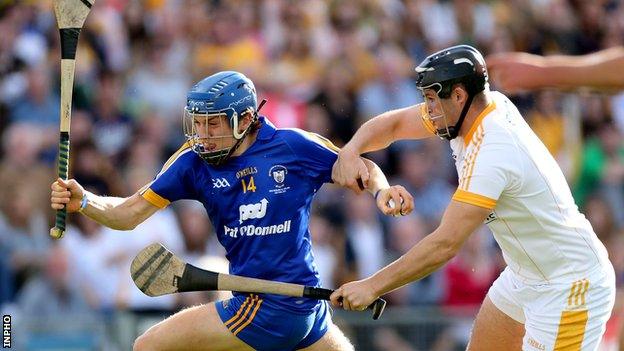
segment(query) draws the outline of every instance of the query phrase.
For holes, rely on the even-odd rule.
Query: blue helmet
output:
[[[249,127],[241,132],[238,127],[240,118],[247,113],[252,114],[252,124],[257,118],[257,99],[256,92],[253,82],[243,74],[233,71],[223,71],[204,78],[192,87],[188,93],[185,109],[184,127],[185,135],[191,146],[196,153],[209,163],[217,165],[226,160],[239,145],[249,131]],[[237,140],[232,146],[220,148],[216,150],[210,150],[205,147],[204,142],[199,140],[198,134],[194,127],[193,119],[199,116],[209,117],[226,116],[232,130],[232,135],[212,137],[212,139],[233,137]]]

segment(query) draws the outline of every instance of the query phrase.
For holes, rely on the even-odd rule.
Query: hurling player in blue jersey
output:
[[[331,182],[331,169],[337,158],[337,148],[324,137],[297,129],[277,129],[265,117],[258,117],[257,97],[253,83],[241,73],[228,71],[209,76],[194,86],[188,94],[184,120],[184,130],[187,141],[165,164],[153,181],[128,198],[103,197],[87,192],[74,180],[64,181],[59,179],[52,184],[52,208],[59,209],[66,205],[69,212],[77,211],[111,228],[123,230],[135,227],[158,210],[179,199],[192,199],[202,202],[216,230],[219,241],[225,247],[231,274],[315,286],[319,286],[319,275],[314,263],[308,226],[310,207],[314,195],[323,183]],[[235,293],[233,298],[183,310],[154,326],[136,340],[134,350],[316,350],[353,350],[352,345],[332,322],[327,301],[262,294]],[[390,187],[380,169],[372,162],[365,160],[371,175],[367,185],[369,191],[376,195],[377,205],[384,214],[408,214],[413,208],[413,199],[402,186]],[[392,201],[402,206],[389,206]]]

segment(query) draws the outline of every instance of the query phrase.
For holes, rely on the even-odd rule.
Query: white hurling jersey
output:
[[[464,137],[457,137],[450,142],[459,178],[459,185],[452,199],[493,210],[485,221],[502,250],[505,261],[521,282],[532,284],[572,281],[585,277],[586,273],[609,265],[606,249],[596,236],[589,222],[576,206],[565,178],[557,163],[540,140],[529,127],[511,101],[501,93],[491,92],[492,101],[480,114]],[[431,132],[433,127],[425,121],[425,125]]]

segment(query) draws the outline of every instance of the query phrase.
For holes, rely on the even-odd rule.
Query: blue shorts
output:
[[[327,301],[320,301],[311,313],[298,314],[287,311],[255,294],[236,296],[228,300],[219,301],[215,304],[218,314],[225,325],[233,334],[253,348],[261,351],[278,350],[282,351],[289,350],[296,350],[310,346],[320,339],[326,332],[330,324],[331,314]]]

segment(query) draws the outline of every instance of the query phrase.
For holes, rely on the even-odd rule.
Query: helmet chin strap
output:
[[[455,139],[458,135],[466,115],[475,95],[476,94],[469,94],[466,102],[463,107],[459,118],[457,122],[454,126],[447,126],[447,128],[438,130],[438,133],[442,133],[447,140]]]
[[[244,139],[248,132],[251,126],[258,118],[258,114],[260,110],[264,105],[268,101],[264,98],[260,103],[256,111],[254,111],[252,120],[247,128],[241,133],[238,132],[238,120],[234,116],[233,125],[233,135],[236,140],[235,144],[231,147],[228,153],[217,162],[217,165],[220,165],[224,161],[228,159],[240,145]]]

